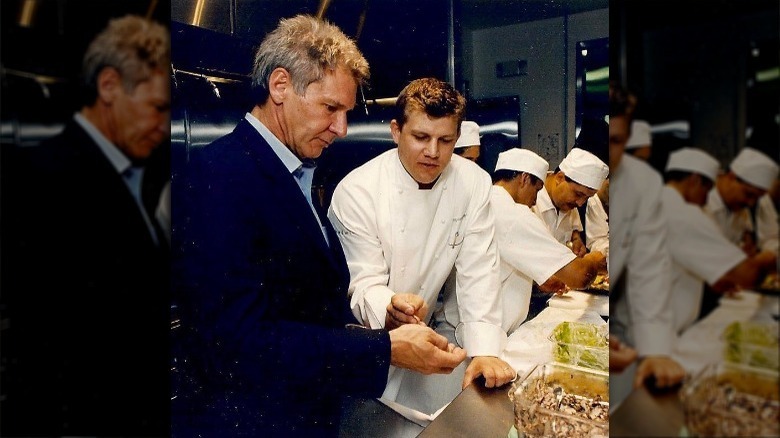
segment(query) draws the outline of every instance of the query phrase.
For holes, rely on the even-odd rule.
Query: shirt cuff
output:
[[[499,357],[506,345],[507,341],[507,336],[501,327],[491,324],[483,322],[471,322],[469,323],[460,323],[457,327],[455,333],[455,337],[459,345],[466,350],[469,357],[484,356],[492,356]]]
[[[364,297],[365,314],[367,321],[363,321],[366,323],[373,329],[385,328],[385,324],[387,312],[387,306],[390,304],[392,297],[396,293],[385,287],[377,287],[367,291]]]

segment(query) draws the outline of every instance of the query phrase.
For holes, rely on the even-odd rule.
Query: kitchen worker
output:
[[[715,181],[715,185],[708,195],[705,210],[716,222],[728,239],[741,247],[750,255],[757,251],[753,234],[755,230],[750,210],[756,203],[771,187],[778,175],[778,164],[764,153],[754,148],[744,147],[732,161],[728,172],[720,174]]]
[[[632,120],[631,133],[624,150],[636,158],[647,162],[650,158],[652,151],[652,140],[651,127],[649,123],[643,120]]]
[[[607,165],[592,153],[580,148],[575,147],[567,155],[554,172],[548,172],[544,182],[545,190],[541,190],[538,195],[536,204],[532,209],[537,216],[544,222],[555,238],[560,242],[569,246],[576,256],[584,256],[587,251],[581,232],[583,228],[580,216],[577,208],[582,206],[592,196],[596,194],[609,172]]]
[[[478,124],[472,121],[464,120],[461,124],[460,135],[456,142],[454,152],[459,155],[476,163],[480,155],[480,151],[481,147],[479,130],[481,129]]]
[[[704,282],[720,293],[756,286],[769,270],[775,269],[776,256],[769,252],[749,257],[735,244],[729,241],[713,221],[703,212],[702,208],[718,174],[721,165],[715,158],[698,148],[685,147],[670,153],[665,170],[665,185],[662,196],[663,210],[667,218],[668,230],[668,243],[673,262],[672,267],[672,305],[675,331],[680,334],[698,319],[704,291]]]
[[[664,388],[679,384],[685,376],[685,369],[670,357],[676,338],[673,328],[673,310],[671,306],[671,259],[667,245],[667,226],[661,210],[661,196],[663,185],[660,175],[646,163],[623,153],[630,131],[631,121],[637,98],[611,80],[609,94],[610,107],[609,138],[611,181],[610,203],[621,207],[610,209],[610,333],[637,351],[640,359],[627,367],[622,373],[610,373],[610,404],[618,405],[634,387],[640,387],[651,377],[656,387]]]
[[[760,198],[757,204],[755,217],[756,219],[756,235],[758,248],[764,251],[772,251],[777,257],[778,253],[778,231],[780,224],[778,217],[778,204],[780,204],[780,178],[776,178],[772,186],[766,194]]]
[[[609,225],[608,220],[609,198],[609,178],[606,178],[601,187],[596,194],[588,199],[586,207],[586,216],[585,220],[586,226],[585,232],[586,236],[586,246],[589,252],[598,251],[608,257],[609,253]]]
[[[465,108],[465,98],[448,83],[432,78],[412,80],[399,94],[390,126],[394,142],[398,145],[350,172],[335,188],[328,214],[344,249],[350,273],[349,294],[354,315],[366,326],[391,329],[406,324],[428,324],[444,281],[455,267],[457,287],[444,312],[449,330],[445,335],[466,350],[469,356],[467,369],[463,363],[453,373],[463,379],[449,379],[434,389],[450,389],[449,401],[478,376],[484,376],[486,387],[502,386],[516,376],[514,370],[499,357],[508,337],[502,326],[502,302],[500,294],[498,249],[494,237],[494,217],[489,205],[490,176],[478,165],[453,153]],[[402,382],[414,373],[391,366],[389,381],[381,399],[400,403],[399,392]],[[412,391],[412,400],[404,400],[404,405],[433,414],[432,407],[413,404],[426,396],[418,391]]]
[[[591,252],[580,259],[569,248],[554,239],[545,225],[530,209],[536,202],[537,194],[543,187],[548,168],[548,162],[535,153],[526,149],[513,148],[499,154],[493,178],[494,183],[490,193],[490,204],[496,218],[496,235],[501,263],[501,287],[504,304],[504,328],[510,334],[527,318],[533,283],[543,284],[553,277],[559,279],[572,289],[586,288],[598,273],[606,273],[606,258],[601,252]]]

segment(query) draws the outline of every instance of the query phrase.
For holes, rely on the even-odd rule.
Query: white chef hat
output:
[[[652,145],[651,130],[651,126],[645,120],[633,120],[631,127],[631,134],[626,144],[625,149],[633,149],[645,146]]]
[[[506,151],[499,153],[496,165],[495,170],[509,170],[529,173],[544,181],[549,167],[548,162],[535,153],[527,149],[513,148]]]
[[[598,190],[609,173],[609,169],[606,164],[593,154],[580,148],[573,148],[559,165],[560,170],[568,177],[574,181],[589,188]]]
[[[714,182],[720,168],[720,163],[714,157],[700,149],[691,147],[683,147],[669,154],[665,171],[681,171],[698,173]]]
[[[468,147],[476,145],[481,145],[480,140],[479,129],[479,125],[472,121],[465,121],[465,120],[461,122],[461,129],[460,136],[457,140],[454,148],[459,148]]]
[[[752,185],[765,190],[769,190],[777,177],[780,170],[777,163],[765,154],[753,148],[745,147],[738,154],[731,163],[730,168],[740,179]]]

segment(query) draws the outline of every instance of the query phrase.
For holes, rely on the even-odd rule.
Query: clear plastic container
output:
[[[511,386],[509,396],[513,403],[515,427],[520,437],[609,437],[609,374],[586,368],[553,363],[537,366]],[[556,388],[560,388],[560,405],[556,396]]]
[[[778,390],[779,376],[777,372],[725,362],[708,365],[684,384],[680,391],[680,398],[683,406],[687,431],[690,436],[710,437],[717,436],[770,436],[775,437],[780,436],[780,403],[778,399]]]
[[[725,328],[721,336],[724,345],[723,356],[725,361],[748,366],[768,369],[776,371],[780,369],[780,350],[778,346],[778,336],[779,327],[777,322],[735,321]]]
[[[548,339],[553,342],[552,357],[555,362],[588,368],[601,371],[609,371],[608,326],[577,322],[561,322],[551,333]]]

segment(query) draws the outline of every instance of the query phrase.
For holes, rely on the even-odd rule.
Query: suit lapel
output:
[[[234,131],[239,137],[239,144],[247,148],[246,153],[253,158],[259,169],[266,177],[270,178],[275,189],[269,192],[269,196],[273,197],[269,205],[277,206],[288,219],[290,223],[301,223],[301,229],[307,236],[309,242],[321,252],[325,254],[330,263],[337,267],[336,255],[326,243],[319,224],[295,179],[279,159],[265,140],[250,123],[242,119]],[[338,245],[338,240],[328,220],[320,215],[322,224],[326,229],[331,246]]]

